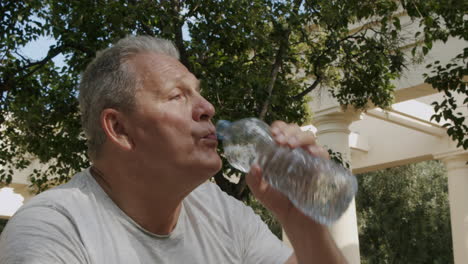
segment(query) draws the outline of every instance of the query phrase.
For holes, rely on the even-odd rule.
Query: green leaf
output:
[[[427,46],[423,46],[422,49],[424,55],[427,55],[428,51],[429,53],[429,48],[428,50]]]

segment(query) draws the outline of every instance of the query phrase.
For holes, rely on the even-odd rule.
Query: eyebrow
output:
[[[188,87],[191,86],[192,79],[191,81],[190,78],[186,78],[182,77],[183,78],[179,78],[176,82],[176,84],[179,83],[183,85]],[[197,79],[195,79],[195,89],[199,94],[201,91],[201,80]]]

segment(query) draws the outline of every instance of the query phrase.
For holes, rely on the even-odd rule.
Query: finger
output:
[[[273,138],[278,144],[282,145],[286,144],[286,137],[284,133],[284,131],[287,125],[285,122],[281,121],[276,121],[272,123],[271,127],[271,131]]]
[[[253,164],[247,176],[246,181],[253,195],[271,212],[279,219],[286,219],[288,214],[294,207],[290,200],[282,193],[270,186],[267,182],[262,176],[262,170],[257,164]]]
[[[315,157],[317,157],[325,159],[330,159],[330,156],[327,150],[324,148],[318,145],[308,145],[303,147],[308,153]]]
[[[246,177],[246,180],[248,185],[251,189],[255,196],[260,195],[265,192],[267,187],[268,187],[267,183],[263,180],[261,168],[256,164],[253,164],[249,172]]]
[[[307,131],[303,131],[298,125],[294,124],[286,124],[281,127],[281,132],[284,138],[280,138],[279,143],[281,145],[287,146],[291,148],[303,147],[303,146],[316,144],[316,138],[313,132]]]
[[[280,132],[282,132],[283,129],[284,131],[284,129],[288,124],[283,121],[279,120],[275,121],[271,124],[272,133],[274,134]]]
[[[285,136],[287,139],[292,138],[296,138],[298,135],[302,133],[302,131],[298,125],[296,124],[288,124],[283,128],[283,132]]]
[[[310,145],[316,145],[316,139],[315,134],[309,131],[303,131],[301,130],[294,136],[295,140],[295,141],[290,142],[290,146],[291,148],[302,147]]]
[[[275,121],[272,125],[272,133],[273,137],[278,144],[284,146],[297,146],[297,135],[302,132],[299,126],[295,124],[288,124],[282,121]]]

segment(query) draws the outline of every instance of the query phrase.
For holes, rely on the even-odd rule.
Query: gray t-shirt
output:
[[[196,189],[184,200],[179,219],[173,232],[167,236],[159,236],[145,230],[118,208],[96,182],[87,169],[76,175],[68,183],[38,195],[20,209],[10,220],[0,238],[0,264],[26,263],[30,264],[75,263],[111,264],[124,263],[217,263],[284,263],[293,252],[274,236],[253,210],[221,191],[215,184],[207,182]]]

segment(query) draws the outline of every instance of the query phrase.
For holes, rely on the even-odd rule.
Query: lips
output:
[[[217,137],[215,133],[210,133],[206,135],[202,138],[208,139],[217,140]]]
[[[210,147],[212,147],[216,148],[216,147],[218,144],[218,140],[214,129],[211,129],[205,132],[207,133],[201,138],[203,143]]]

